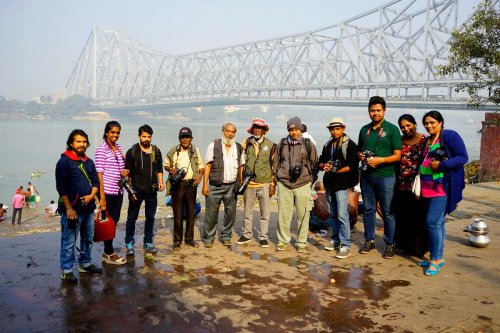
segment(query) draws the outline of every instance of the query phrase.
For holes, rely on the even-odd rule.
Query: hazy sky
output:
[[[182,0],[175,1],[169,0],[81,0],[77,1],[57,0],[0,0],[0,95],[13,99],[27,100],[62,90],[92,29],[95,24],[112,26],[148,46],[172,54],[179,54],[307,31],[337,23],[388,2],[388,0]],[[462,0],[466,2],[478,2],[471,0]]]

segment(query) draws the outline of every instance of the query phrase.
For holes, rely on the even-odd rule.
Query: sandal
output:
[[[127,263],[127,260],[124,258],[120,256],[115,253],[113,253],[110,255],[103,253],[102,256],[102,260],[104,263],[116,265],[122,265]]]
[[[439,265],[434,264],[430,262],[429,263],[429,268],[426,269],[425,274],[427,276],[433,276],[437,275],[440,269]],[[435,269],[430,269],[431,267]]]
[[[430,262],[428,261],[422,261],[418,263],[418,266],[423,267],[428,267],[430,266]],[[438,267],[440,267],[444,266],[445,262],[445,260],[444,260],[438,264]]]

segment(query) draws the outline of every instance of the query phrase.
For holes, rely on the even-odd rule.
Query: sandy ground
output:
[[[172,252],[172,223],[170,208],[160,207],[157,214],[155,244],[160,252],[152,257],[142,251],[143,216],[139,217],[137,235],[138,244],[135,258],[119,268],[106,266],[103,276],[88,278],[81,275],[79,285],[69,287],[61,283],[58,274],[58,243],[59,217],[45,217],[42,208],[24,211],[22,226],[12,226],[9,221],[0,223],[0,239],[2,252],[13,255],[2,258],[0,282],[0,311],[7,314],[0,322],[0,331],[12,332],[23,326],[26,331],[45,331],[37,328],[41,321],[47,325],[47,332],[70,331],[132,331],[147,330],[151,332],[179,331],[186,332],[422,332],[500,332],[500,263],[498,258],[500,229],[500,185],[496,183],[468,185],[458,211],[447,219],[446,264],[436,277],[426,277],[417,265],[417,258],[398,256],[390,260],[382,258],[383,245],[381,225],[377,227],[376,250],[366,255],[357,254],[363,242],[362,223],[358,223],[352,234],[353,256],[344,260],[335,259],[333,253],[323,250],[329,239],[310,234],[308,254],[298,254],[292,246],[281,252],[275,251],[277,207],[273,206],[269,248],[260,248],[256,240],[246,245],[235,245],[242,226],[242,208],[240,204],[231,248],[215,242],[214,247],[195,249],[184,247],[178,252]],[[484,218],[490,228],[491,245],[482,249],[469,246],[463,228],[478,217]],[[127,215],[123,212],[115,245],[123,253],[124,222]],[[27,321],[22,306],[24,301],[38,314]],[[93,252],[94,262],[100,266],[101,244],[96,244]],[[53,246],[39,245],[37,239],[42,239]],[[96,312],[98,307],[108,307],[107,313]],[[203,217],[203,210],[196,223],[199,228]],[[126,315],[109,326],[114,317]],[[200,241],[198,227],[195,232],[195,240]],[[30,290],[39,290],[35,298]],[[256,206],[254,222],[258,221]]]

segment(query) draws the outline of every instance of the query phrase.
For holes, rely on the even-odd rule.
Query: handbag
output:
[[[115,222],[109,215],[106,211],[102,211],[99,209],[98,213],[94,217],[94,241],[97,242],[103,241],[110,240],[115,238],[116,230]]]
[[[417,199],[420,199],[421,193],[421,188],[420,173],[418,173],[412,183],[411,190]]]

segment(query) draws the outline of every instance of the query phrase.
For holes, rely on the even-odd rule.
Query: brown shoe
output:
[[[127,260],[124,258],[115,253],[114,253],[110,255],[103,253],[102,256],[102,262],[109,264],[116,265],[122,265],[127,263]]]
[[[199,244],[197,242],[193,241],[187,241],[189,242],[185,242],[185,245],[196,248],[199,248]]]

